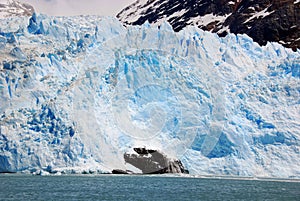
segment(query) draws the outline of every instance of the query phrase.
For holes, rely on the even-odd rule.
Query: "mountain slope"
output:
[[[139,0],[121,11],[117,16],[124,24],[140,25],[147,21],[154,23],[160,24],[163,20],[167,20],[172,26],[175,31],[178,31],[189,25],[196,25],[202,29],[217,33],[221,36],[225,36],[229,32],[237,34],[245,33],[261,45],[265,45],[269,41],[278,42],[293,49],[300,48],[300,1],[296,0],[266,0],[262,1],[246,0],[189,0],[185,1],[175,0]]]
[[[79,17],[50,17],[34,14],[27,22],[24,18],[4,19],[0,20],[1,29],[0,38],[0,172],[31,172],[46,171],[50,173],[61,172],[101,172],[116,169],[128,169],[124,160],[124,153],[130,153],[134,147],[158,150],[171,157],[180,159],[191,174],[253,176],[289,178],[300,178],[300,122],[300,79],[299,52],[294,52],[276,43],[270,43],[262,47],[247,36],[230,34],[222,38],[194,27],[188,27],[178,32],[174,32],[169,24],[162,23],[159,30],[156,26],[147,24],[125,28],[117,19],[91,16]]]
[[[34,12],[34,8],[30,5],[26,3],[22,3],[15,0],[0,0],[0,18],[12,17],[17,16],[31,16]]]

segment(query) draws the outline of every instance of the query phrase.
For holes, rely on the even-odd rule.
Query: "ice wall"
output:
[[[300,52],[293,52],[273,42],[262,48],[245,35],[232,35],[222,38],[194,27],[189,27],[176,34],[167,23],[157,27],[147,24],[140,26],[125,28],[114,18],[90,16],[72,17],[49,17],[35,14],[30,18],[14,18],[7,20],[1,20],[0,41],[0,56],[2,64],[0,70],[0,172],[34,172],[40,169],[50,172],[63,171],[80,172],[84,171],[103,172],[118,168],[125,169],[123,154],[137,146],[159,149],[170,156],[180,158],[192,174],[203,174],[299,178],[300,102]]]

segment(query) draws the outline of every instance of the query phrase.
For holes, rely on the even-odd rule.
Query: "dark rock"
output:
[[[113,171],[112,169],[112,174],[129,174],[126,170],[114,169]]]
[[[142,155],[147,154],[148,154],[156,152],[156,150],[154,150],[143,148],[134,148],[134,151],[138,153],[139,154],[144,154]]]
[[[125,153],[124,156],[125,162],[130,164],[141,170],[143,174],[156,174],[175,173],[188,173],[188,172],[184,167],[181,161],[180,160],[172,159],[168,158],[166,155],[159,151],[150,149],[142,148],[134,148],[134,151],[138,154],[131,154]]]

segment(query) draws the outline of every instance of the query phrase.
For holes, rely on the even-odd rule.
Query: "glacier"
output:
[[[223,38],[191,26],[175,34],[168,22],[158,27],[147,23],[141,26],[131,26],[126,28],[114,17],[87,16],[67,17],[52,17],[34,13],[32,17],[0,19],[0,40],[0,172],[15,172],[34,173],[40,171],[47,173],[105,173],[115,169],[125,169],[129,166],[124,162],[123,153],[131,151],[135,147],[144,147],[161,150],[169,156],[180,159],[192,175],[217,175],[255,177],[300,178],[300,50],[294,52],[276,43],[269,43],[263,48],[246,35],[229,35]]]

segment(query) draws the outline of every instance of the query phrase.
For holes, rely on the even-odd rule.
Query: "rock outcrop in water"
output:
[[[124,155],[125,162],[130,164],[141,170],[143,174],[155,174],[176,173],[188,173],[188,170],[185,169],[181,161],[177,159],[172,159],[168,158],[165,154],[157,150],[148,149],[144,148],[134,148],[135,153],[132,154],[126,153]],[[129,171],[117,170],[113,170],[112,173],[115,174],[128,174],[133,173]]]

